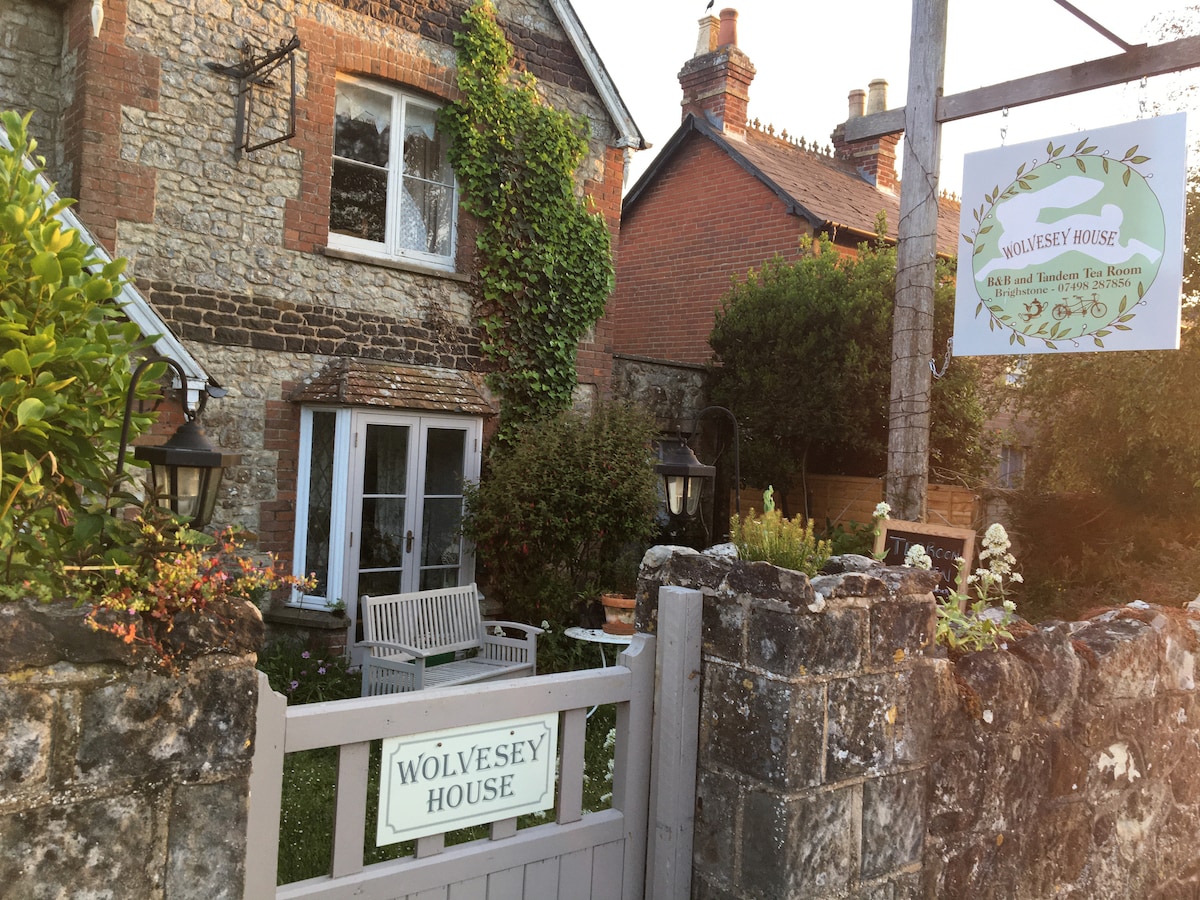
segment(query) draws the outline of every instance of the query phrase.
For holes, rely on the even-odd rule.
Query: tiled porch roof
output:
[[[455,370],[413,366],[367,360],[339,358],[328,364],[291,394],[289,400],[309,404],[337,404],[397,409],[415,409],[446,413],[488,416],[495,415],[498,410],[486,399],[479,376]]]

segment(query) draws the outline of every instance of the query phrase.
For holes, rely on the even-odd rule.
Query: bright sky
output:
[[[888,80],[888,108],[903,106],[906,92],[911,16],[911,0],[855,0],[851,2],[793,0],[717,0],[713,13],[728,5],[738,10],[738,43],[758,72],[750,88],[749,116],[826,146],[833,127],[847,118],[847,94],[877,78]],[[705,0],[571,0],[646,140],[654,147],[636,154],[627,187],[632,186],[680,123],[678,71],[694,52]],[[1121,49],[1052,0],[949,0],[945,93],[950,94],[1120,53]],[[1150,78],[1144,90],[1138,82],[1011,109],[943,125],[940,187],[959,193],[964,153],[1136,120],[1143,100],[1149,114],[1180,81],[1180,75]],[[1161,23],[1182,17],[1190,5],[1176,0],[1073,0],[1075,6],[1129,44],[1159,44]],[[1200,111],[1189,117],[1189,133],[1194,136],[1200,123]],[[1178,102],[1162,111],[1179,110]]]

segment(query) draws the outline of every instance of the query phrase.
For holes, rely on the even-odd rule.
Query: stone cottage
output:
[[[129,311],[186,370],[192,390],[215,381],[228,393],[208,406],[201,423],[211,440],[242,458],[227,475],[214,522],[244,524],[298,573],[316,572],[319,586],[291,604],[316,616],[358,595],[452,585],[473,580],[473,558],[458,533],[464,481],[477,477],[485,434],[498,405],[483,384],[479,336],[472,307],[473,225],[461,211],[436,113],[456,95],[454,34],[469,3],[463,0],[14,0],[0,7],[0,105],[34,113],[31,130],[61,195],[78,198],[74,213],[100,247],[130,260]],[[552,105],[585,115],[591,124],[589,153],[577,177],[617,236],[626,155],[645,144],[568,0],[495,0],[498,19],[523,66]],[[610,393],[609,325],[603,322],[579,349],[580,401]]]

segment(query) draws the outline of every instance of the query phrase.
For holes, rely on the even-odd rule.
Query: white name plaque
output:
[[[382,745],[379,807],[376,843],[380,846],[547,809],[553,806],[557,750],[557,714],[546,715],[383,740]]]

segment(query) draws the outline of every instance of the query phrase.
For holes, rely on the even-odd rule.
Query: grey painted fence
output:
[[[448,898],[567,900],[684,900],[689,896],[697,717],[699,712],[700,592],[664,587],[658,638],[639,634],[610,668],[392,696],[291,707],[262,681],[249,813],[246,897],[441,900]],[[447,848],[442,833],[418,839],[414,856],[368,866],[363,863],[370,741],[554,713],[559,715],[560,772],[554,823],[517,830],[516,818],[490,823],[490,838]],[[275,888],[283,754],[322,747],[339,747],[338,781],[331,874]],[[618,704],[612,809],[586,814],[582,811],[584,737],[587,712],[597,704]],[[656,699],[656,648],[659,679]]]

